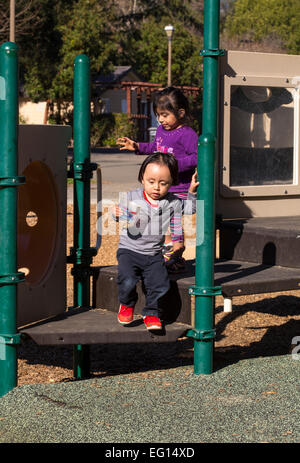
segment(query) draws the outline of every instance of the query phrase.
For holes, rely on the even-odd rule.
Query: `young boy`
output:
[[[115,220],[127,220],[127,227],[122,230],[117,254],[118,264],[118,286],[120,305],[118,321],[125,326],[132,322],[134,309],[137,299],[136,285],[139,279],[143,279],[146,295],[146,304],[142,311],[146,328],[150,330],[162,330],[161,315],[159,305],[160,299],[168,292],[170,285],[168,274],[162,252],[165,234],[170,226],[174,251],[182,249],[183,240],[182,217],[184,203],[184,212],[190,214],[195,213],[197,180],[194,173],[187,198],[184,202],[168,191],[171,186],[178,182],[178,164],[176,159],[172,154],[157,152],[147,157],[141,166],[138,178],[144,187],[129,192],[125,200],[120,202],[115,211]]]

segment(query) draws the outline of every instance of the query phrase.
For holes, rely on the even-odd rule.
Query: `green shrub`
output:
[[[116,142],[117,138],[124,136],[135,139],[137,133],[135,125],[131,118],[127,114],[119,113],[109,113],[107,114],[101,114],[96,116],[92,116],[91,121],[91,127],[90,138],[92,147],[101,146],[116,146]]]
[[[27,124],[27,118],[24,116],[20,114],[19,115],[19,124]]]
[[[114,119],[113,114],[101,114],[96,116],[92,116],[91,119],[90,136],[91,146],[94,147],[98,145],[103,145],[103,140],[107,135],[109,133],[113,130],[114,124]]]

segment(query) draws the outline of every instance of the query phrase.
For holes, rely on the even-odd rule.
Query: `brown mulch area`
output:
[[[283,355],[290,352],[293,337],[300,336],[300,290],[276,293],[235,297],[233,301],[233,313],[223,313],[223,297],[216,297],[215,323],[217,330],[217,337],[215,341],[215,349],[214,368],[221,368],[228,363],[235,362],[241,359],[262,356]],[[91,370],[94,377],[99,377],[103,375],[118,374],[135,372],[145,376],[149,370],[174,368],[185,365],[193,366],[193,342],[189,339],[183,339],[171,345],[131,346],[124,346],[112,345],[91,347]],[[18,355],[18,385],[69,381],[73,379],[72,361],[73,351],[72,346],[38,346],[29,340],[24,342],[19,346]],[[116,259],[115,255],[118,243],[118,236],[107,235],[102,237],[102,244],[98,254],[92,263],[95,265],[116,265]],[[72,231],[73,215],[72,206],[68,205],[67,218],[67,252],[72,245],[73,229]],[[73,278],[70,273],[72,267],[68,264],[67,277],[67,306],[71,306],[73,301]],[[91,247],[96,241],[96,207],[93,204],[91,214]]]

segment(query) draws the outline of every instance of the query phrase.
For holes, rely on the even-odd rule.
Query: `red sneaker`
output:
[[[162,325],[161,321],[158,317],[154,316],[145,316],[144,319],[144,323],[147,329],[150,330],[158,330],[162,329]]]
[[[119,309],[118,316],[118,320],[120,324],[126,325],[132,322],[133,318],[134,307],[129,307],[121,304]]]

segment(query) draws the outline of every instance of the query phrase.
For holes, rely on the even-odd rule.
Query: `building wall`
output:
[[[103,113],[127,113],[127,94],[126,90],[116,89],[109,89],[104,92],[97,98],[93,99],[92,111],[96,114]],[[19,109],[20,121],[27,124],[43,124],[45,119],[46,102],[33,103],[27,99],[20,99]],[[131,91],[131,114],[137,114],[138,110],[137,105],[137,97],[135,91]],[[122,80],[130,82],[138,81],[139,79],[134,72],[128,72]],[[142,101],[146,101],[146,96],[142,95]]]
[[[19,113],[21,121],[27,124],[42,124],[44,123],[44,119],[46,107],[46,102],[33,103],[33,102],[26,100],[24,100],[20,99],[19,109]]]
[[[111,90],[104,91],[99,98],[105,104],[105,108],[104,112],[121,113],[127,113],[127,100],[126,91],[121,89]],[[131,110],[132,114],[137,112],[137,106],[135,92],[132,92],[131,97],[131,102],[132,106]],[[99,111],[101,103],[97,107],[96,111]]]

